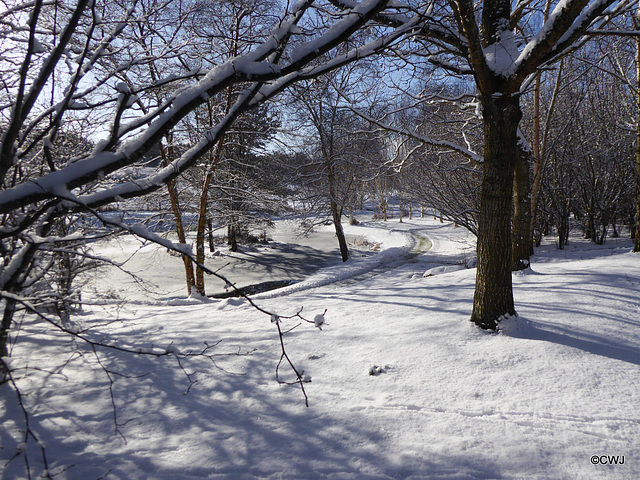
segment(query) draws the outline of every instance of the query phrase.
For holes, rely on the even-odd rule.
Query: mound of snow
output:
[[[443,265],[441,266],[433,267],[424,272],[423,277],[429,277],[462,270],[466,269],[465,265]]]

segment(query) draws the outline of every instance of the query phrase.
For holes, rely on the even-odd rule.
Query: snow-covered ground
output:
[[[611,239],[601,248],[577,239],[561,252],[549,244],[538,249],[530,271],[513,275],[518,318],[508,320],[501,334],[483,332],[469,324],[475,269],[454,267],[473,263],[473,239],[462,229],[428,219],[369,224],[348,231],[349,235],[383,243],[380,254],[356,258],[344,265],[317,270],[304,285],[258,295],[254,301],[263,309],[284,316],[299,312],[311,319],[327,310],[322,331],[305,322],[284,335],[289,356],[311,381],[305,384],[309,408],[298,387],[277,384],[274,372],[280,356],[279,338],[269,316],[236,299],[179,302],[180,279],[167,281],[167,256],[157,252],[144,260],[157,288],[145,297],[113,272],[101,272],[99,292],[88,292],[84,298],[101,301],[76,320],[82,326],[96,325],[91,337],[127,345],[185,351],[202,349],[206,341],[220,354],[241,352],[249,355],[184,360],[181,368],[172,357],[153,359],[99,349],[97,358],[91,348],[60,335],[38,335],[38,324],[26,319],[14,351],[13,367],[31,367],[19,382],[31,411],[31,425],[46,447],[51,470],[64,479],[394,479],[475,479],[500,478],[577,479],[640,479],[640,256],[632,253],[629,239]],[[20,447],[22,418],[12,391],[0,387],[0,466],[3,480],[25,478],[22,455],[4,466]],[[31,439],[26,446],[34,479],[42,470],[40,453]],[[282,365],[280,375],[292,381],[292,373]],[[300,323],[283,319],[284,331]],[[423,239],[428,238],[433,246],[426,254]],[[119,303],[128,293],[137,301]],[[625,464],[611,465],[614,455]]]
[[[366,270],[390,256],[400,255],[411,246],[411,238],[398,232],[345,225],[352,256],[360,260],[373,255],[384,245],[386,252],[365,262],[359,260],[356,265],[343,266],[333,225],[317,225],[310,231],[301,227],[297,220],[278,221],[268,232],[266,245],[261,243],[239,245],[239,252],[231,252],[227,246],[218,244],[214,253],[206,252],[208,267],[230,280],[238,288],[270,281],[282,281],[299,282],[303,280],[311,280],[316,284],[324,277],[327,282],[342,276],[353,274],[353,269]],[[137,303],[180,302],[187,294],[183,261],[177,254],[168,255],[165,247],[130,236],[126,236],[98,244],[93,248],[102,255],[122,264],[122,269],[111,269],[105,279],[101,272],[101,280],[95,287],[95,293],[102,296],[121,296]],[[206,292],[210,295],[228,292],[224,281],[214,276],[205,276]],[[309,276],[321,268],[326,270],[312,280]]]

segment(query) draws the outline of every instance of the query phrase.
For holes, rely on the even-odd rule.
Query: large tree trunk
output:
[[[531,156],[531,152],[525,149],[521,143],[518,143],[518,155],[516,155],[516,161],[514,175],[514,205],[512,241],[512,271],[518,271],[523,270],[529,267],[530,257],[532,253],[531,216],[531,190],[529,160]]]
[[[513,204],[513,187],[515,162],[518,154],[517,139],[517,128],[522,115],[517,96],[504,95],[498,96],[484,95],[482,98],[485,146],[484,154],[483,177],[480,199],[477,246],[478,264],[472,316],[470,320],[482,328],[495,330],[501,317],[515,314],[511,274],[511,223]]]

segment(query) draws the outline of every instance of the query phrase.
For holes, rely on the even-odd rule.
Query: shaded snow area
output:
[[[347,233],[381,245],[380,251],[311,272],[306,288],[276,290],[253,297],[259,306],[284,317],[300,311],[310,321],[326,310],[322,329],[292,320],[281,320],[288,356],[311,381],[304,384],[310,405],[307,409],[299,386],[279,385],[274,376],[280,355],[278,334],[271,318],[239,299],[173,302],[150,294],[145,301],[119,303],[129,287],[115,285],[110,271],[100,273],[101,284],[118,291],[110,304],[107,294],[86,293],[97,302],[74,321],[95,339],[185,353],[215,344],[215,359],[183,359],[181,367],[172,356],[155,359],[98,349],[98,358],[88,346],[62,335],[43,334],[34,320],[26,319],[14,351],[13,367],[31,367],[19,382],[32,415],[30,424],[46,447],[51,469],[61,479],[173,480],[178,479],[350,479],[640,479],[640,255],[632,254],[629,239],[611,239],[598,248],[577,238],[560,252],[551,243],[538,249],[530,271],[513,275],[518,317],[505,320],[502,333],[480,331],[469,323],[475,279],[473,264],[474,241],[461,227],[423,219],[403,222],[369,223]],[[22,456],[4,466],[20,446],[23,425],[16,399],[8,388],[1,388],[0,460],[3,480],[25,478]],[[144,260],[160,288],[174,289],[163,282],[168,258],[158,252]],[[42,473],[41,454],[32,439],[27,445],[32,472]],[[279,369],[282,380],[294,380],[284,364]],[[178,279],[172,300],[180,296]],[[131,294],[141,300],[132,285]]]

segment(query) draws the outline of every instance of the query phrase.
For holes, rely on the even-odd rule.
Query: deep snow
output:
[[[97,303],[76,320],[82,326],[96,325],[92,335],[128,345],[155,346],[186,351],[219,341],[219,353],[247,352],[251,355],[185,361],[182,367],[198,381],[191,388],[183,370],[170,358],[152,359],[99,350],[99,358],[112,375],[119,436],[116,431],[107,375],[89,348],[62,335],[42,334],[38,323],[26,318],[14,352],[13,367],[31,367],[18,375],[32,413],[31,422],[46,447],[55,472],[68,468],[56,478],[81,479],[389,479],[580,478],[640,479],[640,256],[632,253],[629,239],[611,239],[601,248],[576,238],[561,252],[550,243],[537,250],[531,271],[513,275],[518,318],[506,320],[501,334],[483,332],[469,324],[475,269],[436,268],[445,265],[473,264],[473,239],[463,229],[428,219],[370,224],[354,234],[385,243],[382,253],[317,271],[304,287],[256,295],[255,301],[268,311],[288,316],[302,308],[308,320],[328,309],[322,331],[305,322],[285,335],[289,357],[313,380],[305,385],[311,407],[306,408],[299,387],[280,385],[273,379],[280,353],[277,333],[269,317],[238,300],[180,301],[173,285],[163,285],[167,257],[158,253],[144,259],[166,298],[136,293],[133,284],[123,287],[121,277],[102,272],[98,292],[84,294]],[[22,420],[12,391],[0,387],[0,466],[3,480],[25,478],[22,456],[5,465],[20,446]],[[415,251],[417,237],[389,230],[408,230],[431,241],[432,247],[425,255]],[[592,465],[592,456],[617,455],[624,465]],[[31,440],[28,447],[32,471],[41,472],[40,455]],[[116,296],[130,294],[134,302],[118,303]],[[406,260],[399,268],[394,261],[400,255]],[[283,321],[283,329],[295,326],[297,322]],[[328,272],[340,281],[327,283]],[[283,377],[294,378],[282,368]]]

